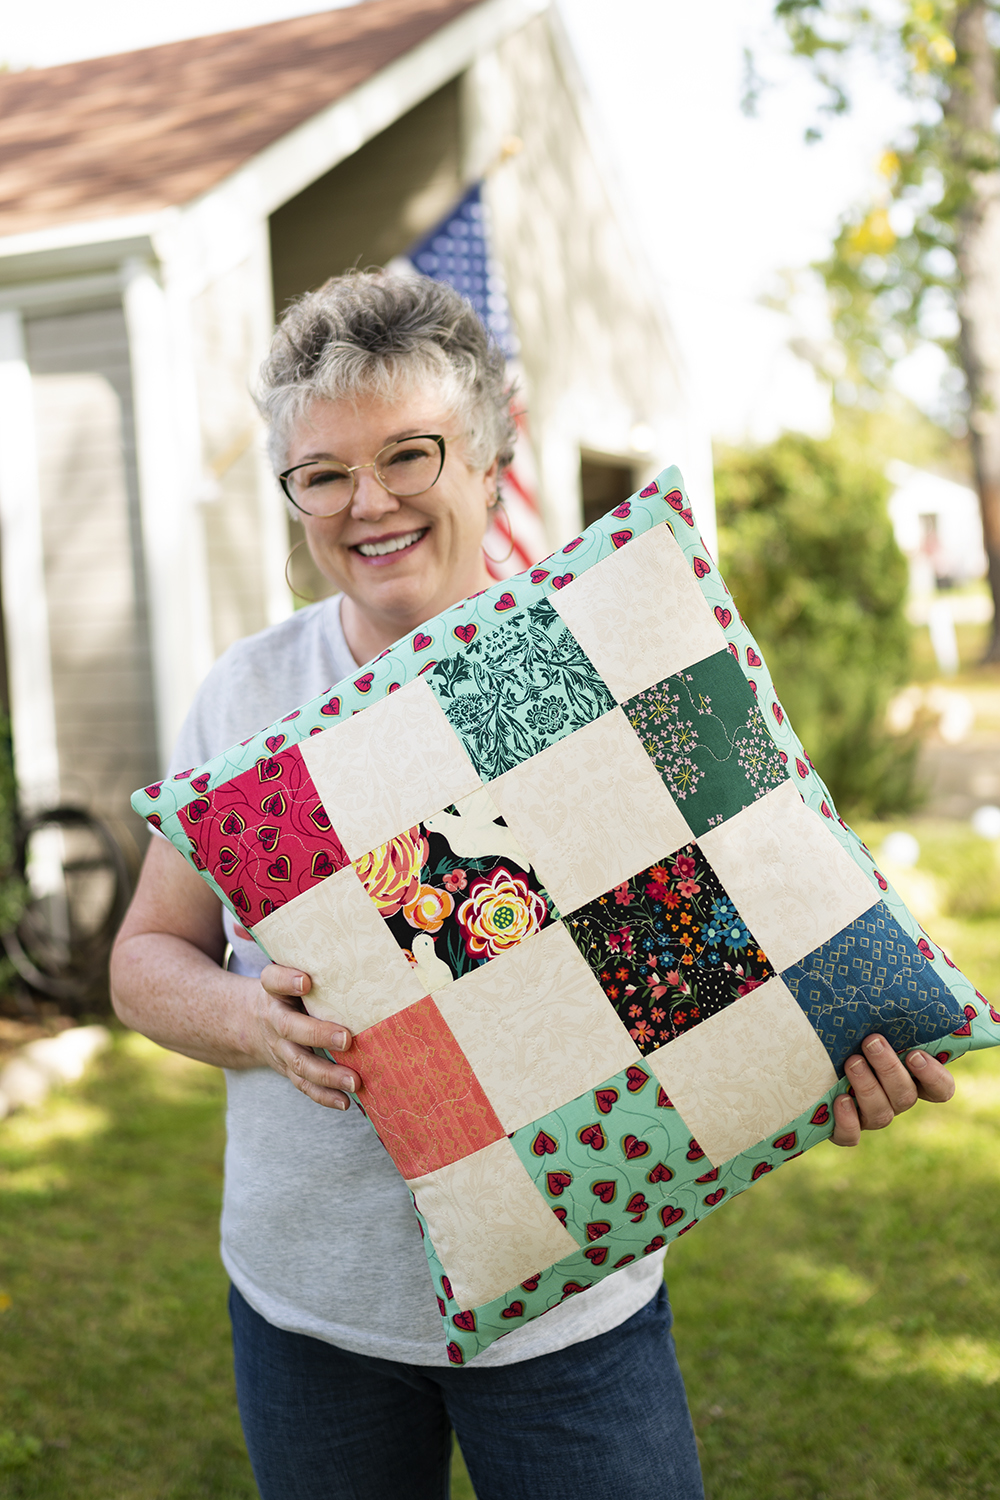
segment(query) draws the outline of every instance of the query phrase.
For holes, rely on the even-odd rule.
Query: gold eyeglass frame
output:
[[[296,500],[287,481],[291,475],[301,469],[315,467],[324,461],[314,460],[293,466],[277,476],[284,493],[292,505],[303,514],[319,519],[329,518],[340,513],[351,505],[357,488],[356,472],[371,467],[376,480],[387,493],[403,498],[424,493],[436,484],[443,469],[446,456],[445,438],[439,434],[416,434],[385,445],[376,455],[375,459],[367,463],[350,466],[335,460],[327,461],[339,465],[339,469],[351,476],[352,488],[345,502],[332,511],[318,512],[308,510]],[[439,468],[431,483],[418,490],[401,492],[393,489],[386,483],[379,471],[379,462],[384,454],[407,443],[420,440],[432,441],[437,445],[440,456]]]

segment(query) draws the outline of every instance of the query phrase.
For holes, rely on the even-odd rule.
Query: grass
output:
[[[1000,1496],[1000,1233],[1000,1053],[1000,1049],[964,1058],[956,1067],[957,1097],[946,1109],[918,1108],[852,1152],[822,1146],[761,1183],[671,1249],[666,1270],[677,1321],[676,1338],[696,1426],[710,1500],[948,1500]],[[954,824],[913,821],[858,829],[876,851],[890,828],[906,826],[921,841],[921,859],[913,871],[889,871],[936,938],[989,997],[1000,995],[1000,933],[991,882],[981,879],[995,851]],[[978,905],[968,897],[973,872],[981,881]]]
[[[759,1186],[670,1252],[667,1275],[677,1318],[677,1337],[711,1500],[938,1500],[1000,1495],[1000,1426],[995,1419],[1000,1383],[1000,1241],[996,1232],[999,1178],[1000,1054],[993,1052],[962,1062],[958,1101],[946,1111],[922,1110],[897,1123],[886,1138],[867,1137],[852,1154],[822,1146]]]
[[[955,629],[960,665],[957,677],[945,680],[947,686],[976,686],[984,681],[995,683],[1000,675],[997,664],[983,665],[982,659],[990,639],[992,624],[957,624]],[[913,680],[922,683],[941,682],[940,672],[931,643],[929,628],[925,625],[914,627],[912,633],[912,658],[911,667]]]
[[[710,1500],[961,1500],[1000,1496],[1000,1233],[1000,1048],[958,1064],[958,1101],[944,1110],[919,1109],[851,1153],[822,1146],[764,1181],[670,1250],[667,1275]],[[221,1079],[216,1073],[122,1034],[83,1085],[0,1125],[0,1313],[0,1495],[35,1500],[234,1500],[255,1495],[235,1412],[224,1301],[225,1281],[216,1250],[223,1131]],[[931,926],[989,996],[1000,992],[1000,945],[997,922],[944,915]],[[456,1453],[454,1500],[472,1500],[473,1491]]]
[[[9,1303],[0,1318],[0,1494],[12,1497],[69,1497],[79,1500],[184,1500],[197,1495],[229,1500],[256,1495],[235,1415],[224,1300],[227,1285],[216,1254],[223,1132],[223,1081],[215,1071],[160,1050],[135,1035],[118,1035],[115,1048],[76,1090],[53,1096],[40,1111],[15,1115],[0,1125],[0,1289]]]

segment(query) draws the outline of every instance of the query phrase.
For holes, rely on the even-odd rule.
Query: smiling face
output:
[[[370,464],[381,449],[402,437],[440,433],[446,440],[446,459],[438,481],[421,495],[401,497],[389,494],[377,481],[371,468],[360,469],[351,506],[330,518],[300,516],[316,567],[345,594],[341,616],[348,643],[357,661],[364,661],[437,613],[491,583],[481,552],[488,507],[496,494],[497,463],[484,472],[469,466],[459,421],[451,414],[439,393],[425,389],[405,392],[391,402],[372,397],[314,402],[293,429],[286,462],[288,467],[318,459],[336,459],[348,465]]]

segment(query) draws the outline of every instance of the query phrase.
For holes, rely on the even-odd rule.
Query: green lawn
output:
[[[710,1500],[943,1500],[1000,1495],[1000,1049],[958,1064],[959,1098],[948,1110],[920,1109],[853,1153],[822,1146],[764,1181],[670,1250],[668,1276]],[[216,1073],[124,1034],[80,1088],[0,1124],[0,1390],[0,1495],[55,1500],[228,1500],[255,1495],[236,1420],[224,1308],[225,1278],[215,1254],[223,1130],[221,1080]],[[948,918],[947,942],[988,995],[1000,992],[998,923]],[[458,1500],[473,1496],[461,1471],[453,1491]]]

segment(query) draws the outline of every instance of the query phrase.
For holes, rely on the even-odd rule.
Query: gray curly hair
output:
[[[354,399],[362,395],[390,399],[415,386],[432,384],[464,427],[467,461],[485,470],[498,456],[501,470],[511,463],[515,433],[504,356],[469,302],[448,285],[420,275],[398,275],[379,270],[340,275],[296,300],[282,316],[261,371],[255,401],[269,428],[268,449],[276,473],[285,467],[293,425],[315,400]]]

